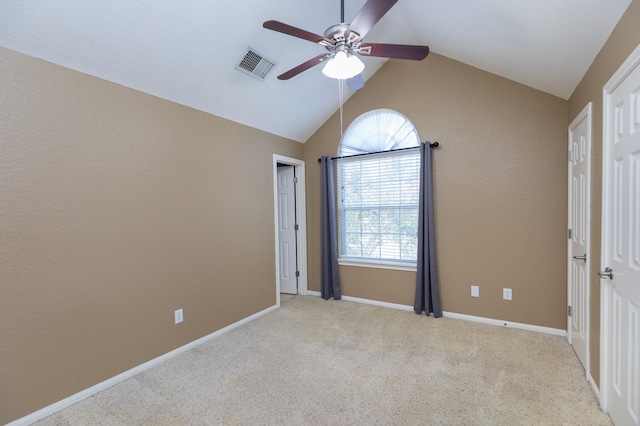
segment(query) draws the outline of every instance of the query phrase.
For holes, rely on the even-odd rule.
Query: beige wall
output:
[[[390,108],[405,114],[416,126],[422,140],[439,141],[442,146],[434,152],[436,221],[442,307],[446,311],[562,329],[566,329],[566,253],[567,169],[566,160],[567,102],[558,98],[432,53],[424,62],[389,61],[344,106],[344,122],[348,124],[362,113],[378,108]],[[317,242],[319,238],[319,167],[316,162],[321,155],[336,155],[340,133],[338,116],[334,115],[305,145],[305,158],[307,162],[309,257],[309,289],[320,291],[320,254]],[[342,266],[340,270],[344,295],[359,297],[412,306],[415,292],[415,273]],[[513,301],[502,301],[502,287],[513,288]],[[470,298],[470,285],[480,285],[480,298]]]
[[[303,145],[0,48],[0,341],[0,424],[14,420],[274,304],[273,202],[271,183],[273,153],[307,160],[309,289],[319,291],[319,156],[336,153],[340,130],[337,114]],[[410,117],[424,140],[439,140],[443,146],[435,152],[435,177],[442,306],[447,311],[560,328],[566,327],[566,126],[590,100],[594,102],[593,155],[592,260],[600,257],[601,104],[602,86],[640,41],[640,3],[635,0],[568,102],[434,54],[421,63],[390,61],[345,106],[345,123],[374,108],[392,108]],[[341,266],[344,294],[412,306],[415,273]],[[591,374],[599,380],[599,291],[597,279],[592,280]],[[185,323],[173,326],[173,310],[184,307]],[[513,288],[514,301],[501,301],[501,288]],[[481,298],[471,299],[469,287],[473,284],[481,287]],[[593,263],[592,278],[600,265]]]
[[[597,274],[600,267],[601,243],[602,139],[602,95],[603,87],[631,53],[640,43],[640,1],[634,0],[629,7],[605,45],[596,58],[569,100],[569,122],[573,121],[589,102],[593,102],[592,133],[592,151],[591,232],[591,251],[589,255],[592,260],[590,274],[591,284],[590,293],[591,297],[590,304],[591,315],[590,320],[590,371],[597,384],[600,380],[600,280]]]
[[[10,422],[275,304],[275,287],[272,153],[302,159],[303,145],[57,66],[0,48],[0,341],[0,424]],[[173,310],[184,308],[184,324],[173,325]]]

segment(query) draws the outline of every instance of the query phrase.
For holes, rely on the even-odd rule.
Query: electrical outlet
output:
[[[182,308],[175,311],[174,312],[174,318],[175,324],[179,324],[179,323],[183,322],[183,310]]]
[[[474,297],[479,297],[479,286],[471,286],[471,296]]]
[[[512,289],[508,288],[503,288],[503,299],[506,300],[512,300]]]

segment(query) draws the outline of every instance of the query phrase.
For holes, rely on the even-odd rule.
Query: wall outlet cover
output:
[[[174,320],[175,324],[179,324],[179,323],[183,322],[183,310],[182,308],[175,311],[174,312]]]
[[[471,286],[471,296],[474,297],[479,297],[479,286]]]
[[[506,300],[512,300],[512,289],[508,288],[503,288],[503,299]]]

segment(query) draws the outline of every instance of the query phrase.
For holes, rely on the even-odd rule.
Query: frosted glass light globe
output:
[[[352,54],[348,54],[344,51],[340,51],[332,58],[331,58],[323,68],[322,72],[328,77],[343,80],[353,77],[361,73],[364,69],[364,65],[358,57]]]

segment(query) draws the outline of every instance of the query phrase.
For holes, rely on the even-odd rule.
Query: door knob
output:
[[[579,260],[583,260],[586,264],[586,254],[585,254],[581,256],[573,256],[573,259]]]
[[[599,271],[598,274],[600,277],[601,278],[608,278],[612,280],[613,278],[613,272],[611,268],[610,267],[606,267],[604,271]]]

